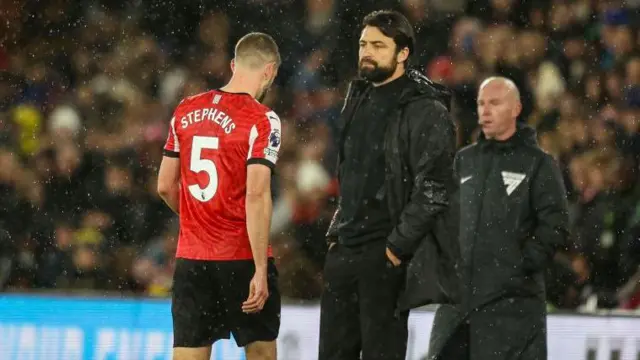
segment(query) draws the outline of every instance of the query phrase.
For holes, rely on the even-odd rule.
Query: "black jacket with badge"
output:
[[[526,360],[546,359],[546,312],[544,274],[557,249],[567,246],[568,232],[568,206],[562,177],[555,160],[537,146],[534,130],[521,124],[513,137],[503,142],[488,140],[481,136],[478,142],[459,151],[455,161],[455,170],[460,183],[460,249],[462,258],[460,269],[462,285],[461,304],[456,306],[440,306],[434,320],[428,359],[451,360],[441,353],[447,343],[469,342],[471,350],[471,360],[496,360],[516,358]],[[468,339],[460,338],[454,334],[457,327],[465,321],[470,326]]]
[[[453,303],[458,295],[458,282],[456,267],[459,256],[457,237],[458,225],[457,184],[453,176],[453,161],[456,149],[455,126],[449,115],[450,95],[445,88],[432,82],[416,70],[407,70],[407,76],[411,81],[398,96],[395,110],[391,112],[385,133],[385,184],[377,196],[386,200],[394,227],[387,239],[388,247],[401,259],[406,270],[406,280],[404,290],[399,299],[398,310],[405,310],[432,303]],[[340,149],[343,145],[345,132],[358,107],[372,86],[367,81],[355,80],[350,84],[340,119]],[[338,208],[327,233],[329,241],[337,241],[337,229],[340,217],[340,208]],[[338,155],[338,170],[342,160]]]
[[[544,272],[557,249],[567,246],[568,232],[568,206],[562,177],[555,160],[537,146],[534,130],[521,124],[512,138],[503,142],[488,140],[481,136],[478,143],[462,149],[456,156],[456,172],[460,181],[460,201],[463,207],[460,214],[460,243],[463,284],[466,289],[462,297],[469,310],[500,298],[516,296],[535,296],[545,301]]]

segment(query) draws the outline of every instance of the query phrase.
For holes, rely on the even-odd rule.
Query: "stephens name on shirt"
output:
[[[230,134],[234,130],[236,126],[232,119],[222,111],[215,108],[204,108],[195,110],[188,113],[179,120],[183,129],[194,123],[198,123],[204,120],[211,121],[221,126],[224,130],[226,134]]]

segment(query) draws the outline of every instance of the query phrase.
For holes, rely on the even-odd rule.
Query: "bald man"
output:
[[[546,341],[546,316],[544,271],[558,249],[567,246],[568,230],[568,208],[565,189],[559,169],[551,156],[543,152],[537,144],[534,130],[515,122],[522,108],[518,89],[510,79],[493,77],[482,82],[479,89],[477,106],[482,133],[477,143],[462,149],[456,154],[455,171],[460,183],[460,229],[459,237],[461,254],[462,302],[459,306],[439,309],[434,324],[430,359],[519,360],[542,360],[547,358]]]

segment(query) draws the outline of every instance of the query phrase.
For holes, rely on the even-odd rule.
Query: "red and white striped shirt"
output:
[[[280,119],[275,113],[248,94],[240,93],[228,93],[218,89],[184,99],[176,109],[171,120],[168,137],[164,149],[165,156],[179,157],[181,165],[180,216],[180,232],[176,257],[200,260],[252,260],[252,254],[247,231],[245,205],[247,165],[253,163],[261,163],[273,169],[277,161],[282,136]],[[269,246],[269,257],[272,254]]]

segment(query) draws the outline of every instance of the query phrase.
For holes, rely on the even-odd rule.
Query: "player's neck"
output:
[[[259,89],[259,85],[255,78],[251,76],[246,75],[234,74],[227,84],[220,89],[220,90],[231,93],[246,93],[250,95],[255,98],[257,95]]]

